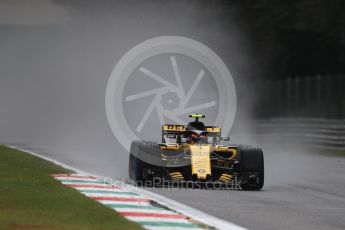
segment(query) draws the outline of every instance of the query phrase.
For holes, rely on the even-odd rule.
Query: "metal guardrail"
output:
[[[345,120],[314,119],[300,118],[290,119],[280,118],[275,119],[261,120],[256,120],[253,124],[253,131],[259,138],[266,139],[276,142],[291,144],[301,144],[305,146],[312,147],[336,150],[345,150]]]

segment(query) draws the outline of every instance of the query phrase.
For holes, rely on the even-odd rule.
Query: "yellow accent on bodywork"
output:
[[[186,130],[186,126],[184,125],[172,125],[166,124],[164,125],[163,126],[163,131],[175,131],[182,132]]]
[[[188,117],[195,118],[203,118],[206,116],[202,114],[192,114]]]
[[[227,182],[231,181],[232,177],[232,175],[223,173],[220,177],[219,180],[223,182]]]
[[[214,126],[210,127],[206,127],[207,132],[214,133],[220,133],[221,132],[221,128],[218,126]]]
[[[207,175],[211,175],[211,165],[210,156],[211,146],[207,145],[190,145],[191,155],[192,175],[196,174],[197,178],[202,180],[207,178]]]
[[[184,179],[183,174],[182,176],[181,172],[170,172],[170,177],[171,175],[172,180],[179,181]]]
[[[158,145],[160,146],[160,149],[165,150],[177,150],[181,148],[181,145],[176,144],[172,143],[170,144],[162,144]]]
[[[237,157],[238,153],[237,149],[234,147],[222,145],[216,145],[214,151],[217,152],[231,152],[232,154],[232,156],[228,159],[235,159]]]

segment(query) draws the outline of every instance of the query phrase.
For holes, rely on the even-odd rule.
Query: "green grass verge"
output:
[[[71,172],[52,163],[26,153],[19,151],[0,145],[0,229],[141,229],[140,226],[123,218],[116,212],[86,197],[75,190],[61,184],[49,175],[59,173],[68,173]]]

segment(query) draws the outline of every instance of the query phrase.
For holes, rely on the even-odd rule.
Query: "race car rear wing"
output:
[[[163,124],[165,125],[162,125],[162,139],[165,135],[170,134],[180,134],[186,131],[186,125],[167,124]],[[209,136],[221,137],[221,127],[219,126],[205,126],[206,130],[207,131]]]

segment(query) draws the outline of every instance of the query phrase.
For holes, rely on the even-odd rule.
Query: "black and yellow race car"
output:
[[[241,188],[245,190],[259,190],[263,187],[264,181],[264,161],[262,149],[249,146],[239,145],[227,145],[221,144],[225,141],[229,141],[229,137],[221,137],[221,127],[217,126],[206,126],[198,119],[206,117],[200,114],[193,114],[188,116],[195,119],[186,125],[166,124],[162,125],[162,143],[158,143],[146,141],[133,141],[130,148],[129,167],[129,176],[132,181],[139,185],[157,186],[162,185],[182,185],[190,187],[223,188]]]

